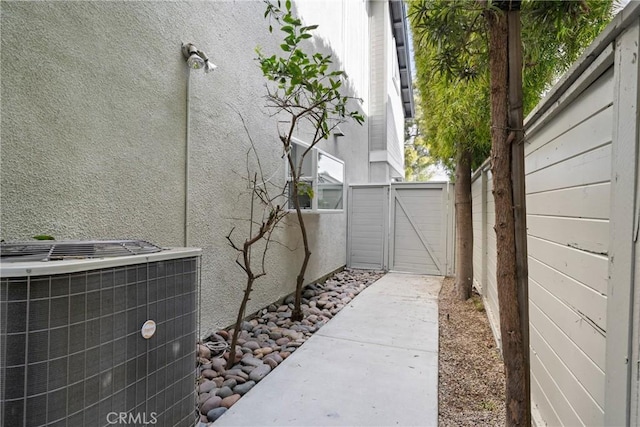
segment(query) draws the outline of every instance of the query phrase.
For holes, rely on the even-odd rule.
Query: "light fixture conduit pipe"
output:
[[[199,50],[191,43],[183,43],[181,49],[189,70],[187,74],[186,87],[186,120],[185,143],[185,164],[184,187],[184,246],[189,247],[189,214],[190,200],[189,196],[190,192],[189,168],[190,152],[190,82],[191,70],[203,68],[206,74],[216,69],[216,65],[209,61],[208,56],[203,52]]]
[[[189,240],[188,236],[189,226],[189,192],[190,188],[189,181],[189,169],[190,147],[190,83],[191,69],[189,69],[187,73],[186,84],[186,123],[185,146],[185,165],[184,188],[184,247],[189,247]]]

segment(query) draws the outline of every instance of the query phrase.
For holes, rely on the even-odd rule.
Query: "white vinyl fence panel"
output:
[[[372,185],[370,186],[352,186],[349,190],[348,265],[353,268],[372,269],[386,269],[386,251],[388,228],[388,201],[389,187],[384,185]]]
[[[499,348],[500,347],[499,314],[499,308],[496,277],[497,245],[494,228],[495,222],[495,215],[494,200],[492,192],[492,176],[487,164],[478,171],[481,175],[476,176],[472,184],[472,204],[474,251],[474,282],[485,300],[485,308]]]
[[[532,385],[534,401],[547,400],[548,405],[554,408],[560,422],[565,425],[604,425],[604,363],[607,299],[609,218],[589,211],[587,203],[581,211],[571,213],[557,212],[546,196],[568,191],[573,194],[588,193],[593,186],[604,187],[611,179],[612,106],[613,100],[613,68],[610,68],[541,129],[528,139],[525,151],[526,191],[529,196],[535,195],[538,204],[535,212],[527,215],[529,261],[530,311],[530,338],[532,369]],[[609,193],[599,202],[609,205]]]

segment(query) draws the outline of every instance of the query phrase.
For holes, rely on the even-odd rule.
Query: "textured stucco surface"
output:
[[[225,238],[234,225],[237,239],[247,236],[249,203],[245,180],[248,140],[238,112],[242,115],[261,155],[265,175],[281,185],[285,172],[276,133],[277,121],[264,106],[265,83],[255,59],[254,47],[259,46],[267,53],[278,51],[279,40],[268,32],[262,1],[225,2],[1,2],[1,60],[1,238],[8,240],[26,239],[36,234],[50,234],[59,239],[142,238],[167,247],[184,245],[185,164],[187,69],[180,50],[181,42],[191,42],[207,53],[218,68],[214,73],[192,72],[190,79],[189,246],[202,247],[202,331],[231,324],[241,297],[245,279]],[[301,255],[301,241],[292,216],[278,232],[278,240],[288,247],[275,244],[267,259],[268,275],[257,282],[248,313],[292,292]],[[306,215],[312,242],[312,261],[306,276],[310,281],[346,264],[346,214]],[[345,136],[324,142],[322,148],[345,160],[348,182],[367,181],[367,126],[342,125]],[[314,48],[330,51],[328,39],[312,41]]]

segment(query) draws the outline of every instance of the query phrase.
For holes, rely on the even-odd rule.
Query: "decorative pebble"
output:
[[[269,337],[273,340],[277,340],[276,341],[282,338],[282,333],[278,331],[273,331],[269,333]]]
[[[211,366],[215,371],[220,372],[224,371],[227,362],[225,359],[221,358],[215,358],[211,360]]]
[[[238,394],[242,396],[248,392],[256,383],[253,381],[249,381],[245,383],[237,385],[233,390],[236,394]]]
[[[277,367],[278,363],[272,358],[265,358],[264,363],[267,364],[273,369],[276,367]]]
[[[216,388],[216,384],[215,382],[211,380],[206,380],[208,381],[205,381],[199,385],[197,391],[200,393],[206,393],[210,391],[214,388]]]
[[[257,382],[261,380],[270,372],[272,368],[268,364],[264,364],[254,369],[249,375],[249,379]]]
[[[247,365],[242,365],[240,369],[244,372],[248,374],[254,369],[255,369],[255,366]]]
[[[290,339],[286,337],[279,338],[281,339],[276,340],[276,344],[280,346],[281,346],[285,345],[290,342]]]
[[[221,385],[223,387],[228,387],[232,389],[237,385],[237,381],[234,379],[227,379],[229,380],[225,380]]]
[[[242,384],[246,382],[248,380],[242,377],[233,375],[230,375],[226,378],[236,380],[237,384]]]
[[[270,347],[264,347],[254,351],[254,354],[260,354],[264,356],[273,352],[273,349]]]
[[[206,392],[204,392],[198,395],[198,405],[202,405],[203,404],[211,397],[210,393]]]
[[[244,357],[241,361],[242,364],[256,367],[261,365],[264,363],[260,360],[250,356],[248,357]]]
[[[244,345],[244,347],[248,348],[253,351],[259,348],[260,348],[260,344],[257,342],[253,340],[248,340]]]
[[[227,407],[217,407],[207,412],[207,417],[209,421],[214,422],[227,411]]]
[[[212,355],[211,350],[206,346],[202,344],[198,344],[198,357],[200,357],[206,359],[210,359]]]
[[[227,378],[230,376],[237,376],[246,379],[248,378],[248,374],[247,374],[240,369],[238,368],[233,368],[235,369],[230,369],[225,372],[225,378],[229,379]]]
[[[223,387],[217,391],[216,395],[222,398],[223,399],[232,395],[233,394],[234,394],[231,388],[229,387]]]
[[[222,400],[221,405],[222,407],[229,408],[239,400],[241,396],[240,394],[233,394],[233,395],[226,397]]]
[[[264,362],[266,362],[271,359],[276,361],[278,364],[282,362],[283,360],[282,356],[278,353],[275,352],[268,355],[264,358]]]
[[[202,371],[202,375],[204,378],[211,379],[217,377],[219,374],[215,371],[211,369],[206,369]]]
[[[287,312],[289,309],[288,305],[282,305],[278,307],[277,312],[278,313]]]
[[[202,404],[200,408],[200,412],[203,414],[206,414],[212,409],[219,407],[222,400],[222,398],[218,396],[212,396]]]

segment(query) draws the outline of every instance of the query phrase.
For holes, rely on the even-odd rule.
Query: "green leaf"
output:
[[[285,43],[286,44],[281,44],[280,46],[283,51],[285,51],[289,52],[290,50],[290,49],[289,45]]]
[[[37,235],[33,236],[33,239],[38,240],[55,240],[54,236],[46,235],[42,234],[44,235]]]
[[[308,196],[309,198],[313,198],[314,194],[313,188],[312,185],[304,181],[299,181],[297,185],[298,192],[297,190],[297,192],[299,196]]]

